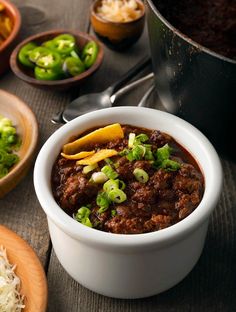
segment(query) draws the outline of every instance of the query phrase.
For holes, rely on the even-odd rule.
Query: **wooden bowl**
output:
[[[97,9],[101,4],[101,0],[96,0],[92,5],[90,11],[90,18],[92,26],[96,34],[102,42],[112,49],[121,50],[129,47],[137,41],[141,35],[143,31],[145,22],[145,8],[144,3],[140,0],[136,0],[137,3],[142,13],[140,17],[134,20],[127,22],[114,22],[106,20],[97,14]]]
[[[77,31],[62,29],[57,30],[53,30],[37,34],[27,38],[18,45],[14,50],[11,56],[10,61],[10,65],[12,70],[16,75],[19,78],[35,87],[46,89],[55,90],[65,90],[75,86],[85,80],[91,75],[98,69],[102,62],[104,53],[103,48],[100,42],[88,34]],[[94,64],[88,69],[84,72],[77,76],[60,80],[50,81],[35,80],[33,70],[27,68],[20,64],[18,60],[18,54],[20,49],[26,44],[33,41],[38,44],[41,44],[46,41],[50,40],[59,35],[65,33],[73,35],[76,39],[77,45],[82,49],[88,41],[95,40],[99,47],[99,52],[96,60]]]
[[[22,310],[25,312],[45,312],[47,305],[47,282],[44,270],[39,259],[33,250],[26,241],[25,241],[15,233],[10,230],[4,226],[0,225],[0,246],[3,246],[6,250],[8,259],[11,264],[16,265],[15,274],[20,278],[21,282],[21,286],[20,293],[25,296],[24,303],[26,307]]]
[[[10,55],[14,46],[16,43],[17,37],[20,29],[21,23],[21,17],[19,12],[17,8],[11,2],[4,0],[0,0],[0,2],[4,5],[6,13],[10,18],[13,22],[13,28],[11,33],[7,39],[0,45],[0,75],[2,74],[8,69],[9,65],[9,61]]]
[[[14,166],[6,176],[0,179],[0,198],[2,197],[16,186],[20,180],[24,177],[27,172],[34,157],[38,139],[38,126],[37,121],[33,113],[29,107],[25,103],[15,96],[7,92],[0,90],[0,114],[7,117],[11,119],[16,127],[17,132],[22,140],[22,142],[19,150],[17,153],[20,159],[18,163]]]

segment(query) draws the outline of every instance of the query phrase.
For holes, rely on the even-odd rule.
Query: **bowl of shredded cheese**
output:
[[[97,36],[109,47],[115,49],[121,50],[130,46],[138,40],[142,33],[144,28],[145,16],[145,6],[141,0],[97,0],[92,4],[90,17],[92,26]]]
[[[0,225],[0,312],[45,312],[47,304],[47,284],[44,271],[39,259],[33,250],[26,241],[25,241],[15,233],[4,226]]]

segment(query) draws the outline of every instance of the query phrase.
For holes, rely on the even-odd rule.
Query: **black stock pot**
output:
[[[231,59],[220,55],[198,44],[182,33],[169,23],[163,15],[158,11],[158,1],[146,0],[147,8],[147,19],[153,68],[155,75],[155,84],[161,101],[166,110],[187,120],[203,131],[219,150],[225,152],[236,159],[236,123],[235,118],[236,114],[236,60]]]

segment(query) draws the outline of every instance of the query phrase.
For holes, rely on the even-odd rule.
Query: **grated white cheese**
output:
[[[100,5],[97,9],[97,14],[99,15],[104,19],[115,22],[128,22],[136,19],[140,17],[142,13],[142,11],[140,10],[136,0],[102,0]]]
[[[14,265],[10,264],[7,257],[6,250],[3,246],[0,246],[0,312],[21,312],[24,307],[25,307],[23,303],[24,297],[19,293],[20,285],[20,281],[19,277],[17,277],[14,271],[15,271],[16,265]]]

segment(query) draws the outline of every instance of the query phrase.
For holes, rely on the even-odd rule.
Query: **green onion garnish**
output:
[[[180,167],[180,163],[177,162],[169,159],[167,159],[163,161],[161,165],[161,168],[165,169],[169,171],[174,171],[178,170],[181,166]]]
[[[169,159],[171,151],[171,149],[169,145],[167,144],[166,144],[162,147],[157,149],[156,156],[158,161],[162,162],[164,160]]]
[[[84,225],[89,226],[87,227],[92,227],[92,224],[89,218],[89,217],[91,213],[90,209],[88,207],[84,206],[80,207],[82,208],[79,208],[75,216],[75,218],[76,220]]]
[[[118,177],[118,173],[115,171],[114,171],[112,167],[108,165],[106,165],[100,170],[110,179],[114,179]]]
[[[111,190],[108,194],[108,197],[111,201],[116,203],[120,203],[124,202],[127,198],[126,194],[121,190],[119,189],[115,189]]]
[[[136,136],[135,141],[135,145],[138,144],[144,143],[145,142],[149,140],[149,137],[145,134],[140,134]]]
[[[119,180],[117,179],[115,180],[112,179],[108,180],[108,181],[104,183],[103,188],[104,191],[108,193],[109,192],[114,189],[120,188],[119,187]]]
[[[135,135],[136,137],[135,133],[129,133],[128,146],[128,148],[131,148],[129,149],[133,148],[135,140]]]
[[[83,169],[82,173],[83,172],[85,174],[86,174],[92,171],[98,167],[98,166],[97,162],[96,164],[84,166]]]
[[[101,208],[98,211],[98,213],[102,213],[106,211],[109,207],[110,202],[109,200],[106,192],[101,192],[99,193],[98,194],[96,200],[96,204]]]
[[[134,169],[133,173],[137,181],[142,182],[140,183],[145,183],[149,180],[149,176],[147,172],[144,170],[139,168],[135,168],[137,169]]]

